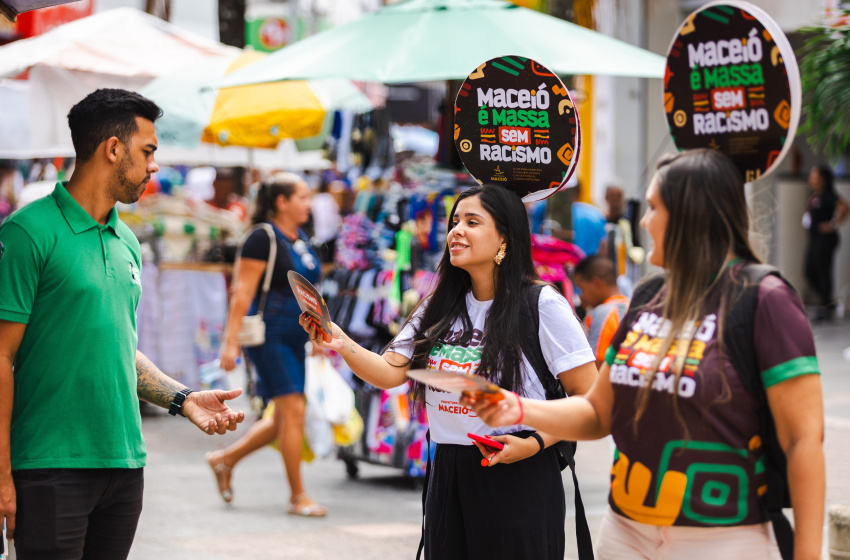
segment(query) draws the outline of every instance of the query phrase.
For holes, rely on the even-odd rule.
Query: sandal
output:
[[[327,508],[316,503],[301,506],[295,505],[303,498],[308,497],[306,493],[302,493],[290,499],[290,505],[287,511],[288,514],[306,517],[325,517],[328,512]]]
[[[226,503],[230,503],[233,499],[233,494],[230,485],[230,480],[232,471],[232,467],[225,464],[223,460],[224,451],[208,452],[205,457],[214,474],[219,492],[222,498]]]

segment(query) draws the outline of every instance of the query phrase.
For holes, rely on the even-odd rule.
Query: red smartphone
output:
[[[472,433],[468,433],[467,436],[481,444],[492,449],[501,450],[505,447],[502,443],[492,439],[487,436],[482,436]]]

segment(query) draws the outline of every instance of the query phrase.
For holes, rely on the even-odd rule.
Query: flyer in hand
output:
[[[324,342],[330,342],[332,338],[332,331],[328,309],[326,304],[318,290],[306,279],[295,271],[289,271],[287,274],[291,288],[301,310],[308,315],[311,320],[313,320],[321,332]]]
[[[407,376],[416,381],[423,383],[436,389],[455,394],[481,394],[486,399],[492,401],[498,401],[504,398],[498,386],[477,375],[471,374],[463,374],[442,370],[416,369],[407,372]]]

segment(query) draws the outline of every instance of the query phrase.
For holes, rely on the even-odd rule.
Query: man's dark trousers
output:
[[[112,468],[108,469],[34,469],[13,471],[17,500],[16,528],[13,542],[18,560],[126,560],[133,541],[142,507],[143,485],[143,469]]]

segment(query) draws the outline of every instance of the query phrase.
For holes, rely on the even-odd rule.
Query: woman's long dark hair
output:
[[[732,162],[720,152],[708,149],[697,149],[683,152],[660,160],[655,177],[660,197],[669,214],[663,241],[664,268],[668,271],[667,289],[664,293],[662,317],[670,322],[671,326],[656,355],[649,379],[653,378],[676,338],[707,311],[707,295],[722,281],[729,279],[730,269],[727,265],[730,253],[748,262],[761,262],[749,242],[750,220],[742,175]],[[718,349],[722,354],[725,317],[734,304],[721,293],[717,335]],[[676,344],[677,358],[672,369],[676,375],[674,387],[678,387],[684,361],[692,341],[686,340]],[[648,405],[651,382],[639,392],[635,426]],[[720,361],[723,390],[720,400],[729,399],[729,386]],[[675,413],[687,435],[687,429],[678,407],[678,393],[673,391]],[[697,329],[690,328],[691,336]]]
[[[297,184],[303,181],[299,176],[292,173],[284,172],[274,174],[270,181],[262,183],[257,194],[256,207],[251,219],[252,225],[259,224],[272,218],[276,211],[275,201],[282,194],[288,201],[294,192]]]
[[[522,291],[528,285],[540,281],[531,258],[531,239],[527,212],[520,198],[506,188],[493,185],[485,185],[467,190],[459,195],[448,218],[449,229],[459,202],[469,197],[478,197],[483,208],[493,217],[497,231],[506,238],[506,255],[500,266],[494,267],[495,295],[484,326],[486,336],[477,373],[512,391],[523,393],[519,328],[520,309],[524,302]],[[468,345],[471,341],[473,328],[466,304],[466,296],[473,286],[468,272],[451,265],[449,249],[447,245],[437,270],[438,280],[435,289],[420,305],[426,306],[414,331],[414,351],[410,366],[414,368],[424,368],[433,347],[443,345],[454,324],[459,320],[462,327],[462,337],[451,340],[453,344]],[[415,382],[412,391],[417,402],[424,403],[425,387]],[[392,343],[387,350],[394,349]]]

